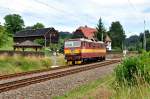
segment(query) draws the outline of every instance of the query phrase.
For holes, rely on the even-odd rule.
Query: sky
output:
[[[4,22],[4,16],[8,14],[17,14],[21,15],[24,21],[26,26],[31,26],[38,22],[44,23],[43,24],[47,27],[53,27],[57,30],[62,31],[67,31],[72,32],[76,30],[79,26],[83,26],[88,25],[86,26],[95,28],[97,24],[100,17],[101,17],[105,27],[108,31],[112,22],[119,21],[122,25],[124,29],[127,36],[128,37],[135,34],[139,35],[138,34],[144,31],[144,19],[146,23],[145,28],[146,29],[150,29],[150,0],[0,0],[0,21],[2,25]]]

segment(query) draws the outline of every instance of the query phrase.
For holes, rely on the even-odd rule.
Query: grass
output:
[[[54,66],[53,61],[50,57],[43,57],[27,56],[25,57],[17,55],[12,56],[2,55],[4,56],[0,56],[0,75],[9,74],[21,72],[23,72],[37,70],[52,68],[51,67],[53,64]],[[57,62],[56,66],[57,65],[62,66],[65,66],[65,62],[64,57],[63,55],[59,55],[59,56],[54,57]],[[52,55],[51,57],[53,57]]]
[[[5,56],[0,56],[0,74],[7,74],[14,73],[23,72],[36,70],[50,68],[51,66],[51,60],[48,58],[35,57],[29,56],[31,57],[16,56],[7,56],[3,55]]]
[[[140,86],[128,87],[124,86],[123,88],[120,88],[116,90],[112,89],[112,94],[111,99],[150,99],[150,93],[149,95],[150,89],[150,87],[147,85],[138,85]]]
[[[125,87],[119,87],[119,89],[114,88],[113,83],[115,81],[115,77],[113,73],[112,75],[108,75],[100,79],[96,80],[84,85],[78,87],[66,93],[62,96],[56,96],[52,98],[55,99],[150,99],[150,93],[149,95],[150,90],[150,86],[148,85],[142,85],[131,87],[123,86]]]
[[[55,56],[51,56],[51,60],[53,60],[55,58],[56,61],[56,62],[54,65],[54,62],[52,62],[54,66],[55,65],[56,65],[61,66],[59,65],[64,66],[66,65],[64,55],[61,55],[61,54],[57,56],[56,57]]]
[[[71,91],[66,93],[65,95],[61,96],[54,97],[53,99],[150,99],[150,81],[149,77],[150,71],[150,53],[146,53],[146,52],[138,56],[136,56],[129,58],[125,58],[125,60],[119,65],[118,65],[113,74],[97,80],[87,84],[74,89]]]
[[[52,98],[55,99],[84,99],[84,97],[88,97],[89,96],[91,92],[95,91],[100,85],[104,85],[103,86],[109,83],[110,84],[113,78],[112,75],[107,76],[105,77],[92,82],[84,85],[82,86],[80,86],[76,88],[62,96],[57,96]]]

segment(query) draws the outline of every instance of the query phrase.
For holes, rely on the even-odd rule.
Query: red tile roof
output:
[[[98,31],[94,28],[91,28],[86,26],[84,27],[78,27],[80,28],[77,30],[81,30],[85,37],[90,38],[94,38],[95,36],[95,32]]]

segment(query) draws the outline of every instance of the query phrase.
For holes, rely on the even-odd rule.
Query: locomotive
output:
[[[92,60],[96,60],[96,61],[100,60],[102,60],[100,61],[105,60],[106,52],[106,48],[104,42],[100,41],[96,41],[83,38],[80,38],[76,39],[70,39],[65,41],[64,48],[65,59],[68,65],[71,65],[84,63],[88,62]]]

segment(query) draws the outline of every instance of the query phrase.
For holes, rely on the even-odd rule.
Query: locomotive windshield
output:
[[[81,45],[81,41],[66,41],[65,44],[65,48],[76,47],[80,47]]]

